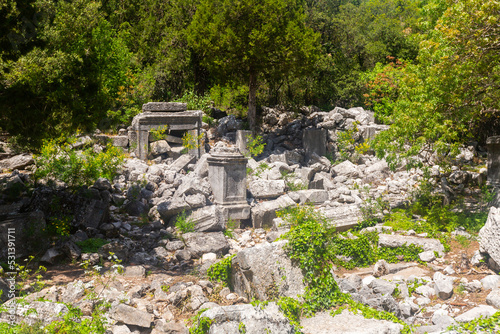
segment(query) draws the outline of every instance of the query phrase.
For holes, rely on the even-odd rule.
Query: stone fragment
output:
[[[284,195],[275,200],[263,202],[256,205],[251,209],[252,217],[252,223],[254,228],[258,228],[271,227],[273,219],[277,217],[276,215],[276,211],[292,206],[296,205],[295,201],[293,201],[288,195]]]
[[[460,323],[467,322],[471,321],[480,317],[487,318],[491,316],[497,312],[497,310],[495,307],[488,305],[480,305],[460,315],[455,317],[455,320]]]
[[[486,298],[486,303],[498,309],[500,309],[500,289],[498,288],[496,288],[491,291]]]
[[[2,312],[0,315],[0,321],[16,324],[23,323],[30,325],[37,323],[48,324],[54,321],[63,319],[62,318],[69,310],[65,304],[48,301],[31,301],[28,305],[18,304],[18,299],[11,299],[2,305],[8,310],[14,310],[13,315],[8,312]]]
[[[149,102],[144,104],[143,103],[142,110],[144,112],[171,112],[186,111],[187,109],[187,103],[175,102]]]
[[[355,165],[351,162],[347,160],[333,167],[334,172],[335,171],[336,175],[341,175],[345,176],[349,178],[355,178],[359,176],[359,171],[356,165]]]
[[[16,169],[21,170],[29,166],[34,164],[34,160],[31,154],[21,154],[10,158],[2,160],[0,160],[0,170],[2,169],[6,169],[11,171]]]
[[[304,129],[303,132],[303,146],[305,150],[307,158],[313,154],[317,154],[319,156],[326,156],[326,137],[327,131],[324,129]]]
[[[348,204],[336,207],[332,207],[320,208],[319,211],[326,219],[327,222],[333,226],[335,226],[337,231],[342,232],[347,230],[357,225],[362,218],[362,214],[360,210],[359,205],[355,204]]]
[[[141,266],[126,266],[124,272],[124,276],[127,277],[145,277],[146,275],[146,271],[145,267]]]
[[[449,299],[453,294],[453,280],[450,278],[445,276],[439,272],[436,272],[433,278],[435,290],[437,295],[443,300]]]
[[[127,135],[122,135],[124,136],[115,136],[111,137],[112,142],[113,146],[118,147],[126,148],[127,147],[129,143],[129,139]]]
[[[171,147],[170,146],[166,140],[157,140],[159,141],[152,142],[150,145],[150,153],[154,156],[155,156],[167,153],[171,151]]]
[[[381,259],[376,262],[373,269],[373,275],[374,277],[378,277],[386,275],[390,273],[389,265],[388,264],[385,260]]]
[[[169,167],[169,169],[177,173],[184,169],[191,163],[196,159],[196,157],[190,154],[183,154],[172,163]]]
[[[195,225],[195,232],[217,232],[225,230],[226,224],[225,225],[227,213],[226,215],[222,207],[216,205],[212,205],[206,207],[200,208],[191,212],[187,219],[191,220]]]
[[[151,333],[152,334],[189,334],[189,330],[185,325],[180,322],[168,322],[163,319],[160,319],[155,321],[154,328]]]

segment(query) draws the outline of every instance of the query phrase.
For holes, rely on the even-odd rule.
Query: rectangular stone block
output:
[[[325,129],[307,129],[303,131],[303,145],[306,152],[306,156],[309,157],[314,153],[320,156],[326,156],[326,135],[327,133]]]

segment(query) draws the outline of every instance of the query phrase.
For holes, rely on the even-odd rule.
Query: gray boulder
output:
[[[215,205],[211,205],[203,208],[200,208],[194,211],[189,215],[188,219],[195,223],[195,232],[217,232],[225,230],[225,217],[223,208],[219,206]]]
[[[30,165],[34,164],[34,160],[31,154],[20,154],[22,155],[17,155],[13,157],[6,159],[0,161],[0,169],[4,169],[13,170],[17,169],[21,170],[25,168]]]
[[[146,328],[150,328],[153,319],[153,315],[130,306],[123,304],[118,304],[110,310],[109,314],[111,318],[121,323],[128,325],[132,325],[141,327]]]
[[[150,144],[150,153],[154,156],[155,156],[167,153],[171,151],[171,147],[170,146],[166,140],[158,140],[160,141],[156,141]]]
[[[275,298],[279,296],[296,297],[304,292],[305,287],[303,281],[303,276],[301,270],[297,266],[293,265],[290,259],[286,254],[283,248],[287,241],[279,241],[271,244],[266,243],[242,250],[237,255],[233,260],[232,275],[232,283],[236,293],[249,299],[255,297],[259,300],[267,300]]]
[[[215,307],[202,313],[200,317],[206,317],[214,321],[213,322],[208,332],[209,334],[224,333],[241,333],[243,327],[246,334],[278,333],[283,334],[292,334],[296,332],[294,328],[289,322],[281,313],[278,306],[273,301],[264,307],[256,306],[255,307],[249,304]]]
[[[183,198],[179,197],[174,197],[170,199],[162,202],[157,205],[157,210],[161,218],[164,222],[168,222],[172,217],[180,213],[185,210],[189,210],[190,206]]]
[[[11,314],[8,312],[4,312],[0,314],[0,321],[7,322],[12,322],[17,324],[22,323],[30,325],[37,323],[47,324],[57,320],[61,320],[63,315],[69,311],[67,306],[63,304],[49,301],[32,301],[28,304],[18,304],[18,299],[11,299],[1,306],[5,306],[8,310],[13,309],[15,314]]]
[[[450,298],[453,294],[453,281],[451,278],[447,277],[442,274],[438,272],[436,272],[433,277],[434,285],[436,293],[441,299],[445,300]]]
[[[333,167],[333,169],[337,175],[343,175],[350,178],[354,178],[359,176],[360,172],[357,166],[355,165],[351,162],[347,160]]]
[[[479,233],[480,251],[484,253],[488,253],[491,258],[498,264],[500,264],[500,208],[492,207],[491,206],[488,216],[487,220],[485,224],[481,229]]]

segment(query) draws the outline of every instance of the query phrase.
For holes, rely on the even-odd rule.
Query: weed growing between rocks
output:
[[[235,255],[233,255],[223,259],[218,262],[211,265],[207,272],[207,274],[211,281],[216,282],[221,282],[224,286],[231,287],[231,268],[232,260]]]
[[[175,225],[176,229],[182,233],[186,233],[193,232],[194,230],[195,224],[192,220],[188,219],[185,210],[183,210],[176,218]]]
[[[247,145],[248,155],[251,157],[255,157],[259,156],[263,152],[266,145],[263,141],[263,140],[262,136],[258,135],[254,136],[250,135],[247,135]]]

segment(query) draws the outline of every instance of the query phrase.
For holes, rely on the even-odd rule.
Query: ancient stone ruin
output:
[[[202,111],[198,110],[193,110],[187,111],[187,104],[174,102],[150,102],[143,105],[142,109],[142,113],[134,117],[131,129],[129,132],[130,146],[135,149],[136,156],[141,159],[147,159],[149,150],[149,131],[161,129],[166,126],[168,131],[190,131],[197,143],[194,148],[189,152],[197,157],[201,157],[201,145],[199,137],[201,132],[202,116]]]

